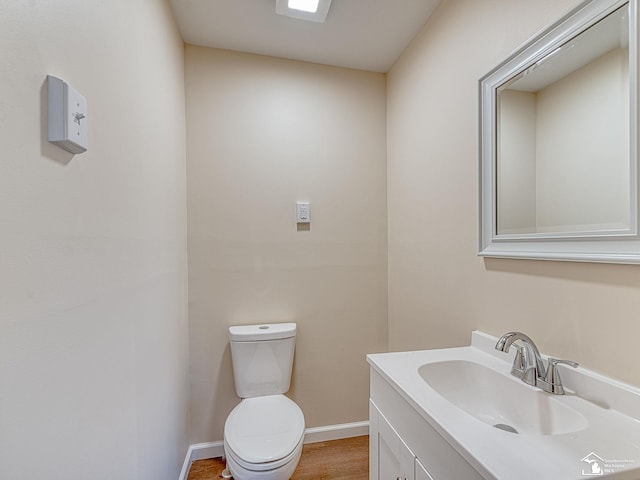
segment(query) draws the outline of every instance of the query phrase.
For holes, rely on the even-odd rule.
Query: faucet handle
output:
[[[565,364],[570,366],[576,369],[579,365],[579,363],[569,360],[559,359],[548,357],[549,366],[554,366],[558,364]]]
[[[565,364],[577,369],[579,364],[576,362],[568,360],[557,359],[549,357],[547,369],[544,381],[543,389],[549,393],[561,395],[565,393],[562,383],[559,371],[557,367],[558,364]]]

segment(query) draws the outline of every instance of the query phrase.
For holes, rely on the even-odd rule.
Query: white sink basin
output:
[[[613,380],[582,368],[560,368],[566,395],[553,395],[528,385],[510,374],[514,351],[509,356],[494,349],[497,339],[480,332],[473,332],[471,346],[409,352],[399,352],[367,355],[368,360],[376,377],[388,383],[395,392],[478,472],[487,480],[577,480],[588,477],[593,458],[602,459],[603,478],[622,480],[640,480],[640,389]],[[407,422],[408,432],[421,431],[416,422]],[[428,448],[423,455],[434,455]]]
[[[585,429],[588,425],[587,419],[575,410],[557,401],[554,397],[524,383],[514,377],[508,377],[480,364],[463,360],[451,360],[424,364],[418,370],[420,376],[439,394],[458,408],[486,424],[512,433],[546,435],[554,435],[570,433]]]

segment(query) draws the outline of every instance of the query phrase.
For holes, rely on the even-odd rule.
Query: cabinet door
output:
[[[416,457],[415,462],[415,480],[433,480],[433,479],[418,459]]]
[[[378,430],[377,434],[378,454],[378,480],[414,480],[414,468],[415,457],[397,433],[382,414],[378,411]]]

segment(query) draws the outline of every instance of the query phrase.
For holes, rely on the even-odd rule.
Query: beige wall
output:
[[[504,90],[499,94],[498,186],[498,231],[502,233],[555,232],[629,227],[630,181],[628,120],[629,116],[628,49],[617,48],[534,93],[509,89]]]
[[[191,442],[221,440],[225,417],[238,401],[233,385],[227,334],[228,325],[290,321],[298,323],[297,347],[291,396],[302,407],[308,427],[367,420],[368,374],[365,353],[387,350],[386,246],[385,75],[197,47],[186,46],[188,170],[189,271],[191,360]],[[296,230],[295,201],[311,202],[311,230]]]
[[[637,340],[640,336],[640,326],[635,313],[640,310],[640,277],[637,266],[488,259],[477,258],[478,215],[477,210],[478,80],[528,38],[576,5],[578,1],[449,0],[442,3],[424,29],[388,75],[389,342],[392,350],[439,347],[468,344],[471,330],[477,328],[496,335],[515,329],[531,334],[545,353],[575,360],[592,369],[640,385],[640,369],[628,367],[637,364]]]
[[[164,0],[71,0],[41,1],[3,0],[0,4],[0,262],[0,479],[177,479],[187,447],[187,376],[185,135],[183,45]],[[89,100],[89,152],[75,157],[45,141],[45,78],[50,73],[65,79]]]
[[[628,124],[629,120],[628,49],[617,48],[539,91],[537,95],[537,143],[536,147],[537,181],[536,225],[539,231],[555,231],[583,229],[629,228],[630,180]]]
[[[500,234],[536,232],[536,97],[535,93],[505,89],[499,93],[499,101],[497,153],[497,211],[497,227]]]

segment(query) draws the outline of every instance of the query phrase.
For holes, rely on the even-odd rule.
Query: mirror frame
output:
[[[638,196],[638,168],[637,145],[638,110],[637,79],[638,75],[637,46],[637,0],[588,0],[527,42],[479,81],[480,108],[479,113],[480,166],[479,177],[479,256],[490,257],[616,263],[640,263],[640,244]],[[498,235],[497,230],[497,102],[499,87],[599,21],[614,11],[629,4],[629,29],[630,171],[630,229],[616,231],[521,234],[513,235]]]

